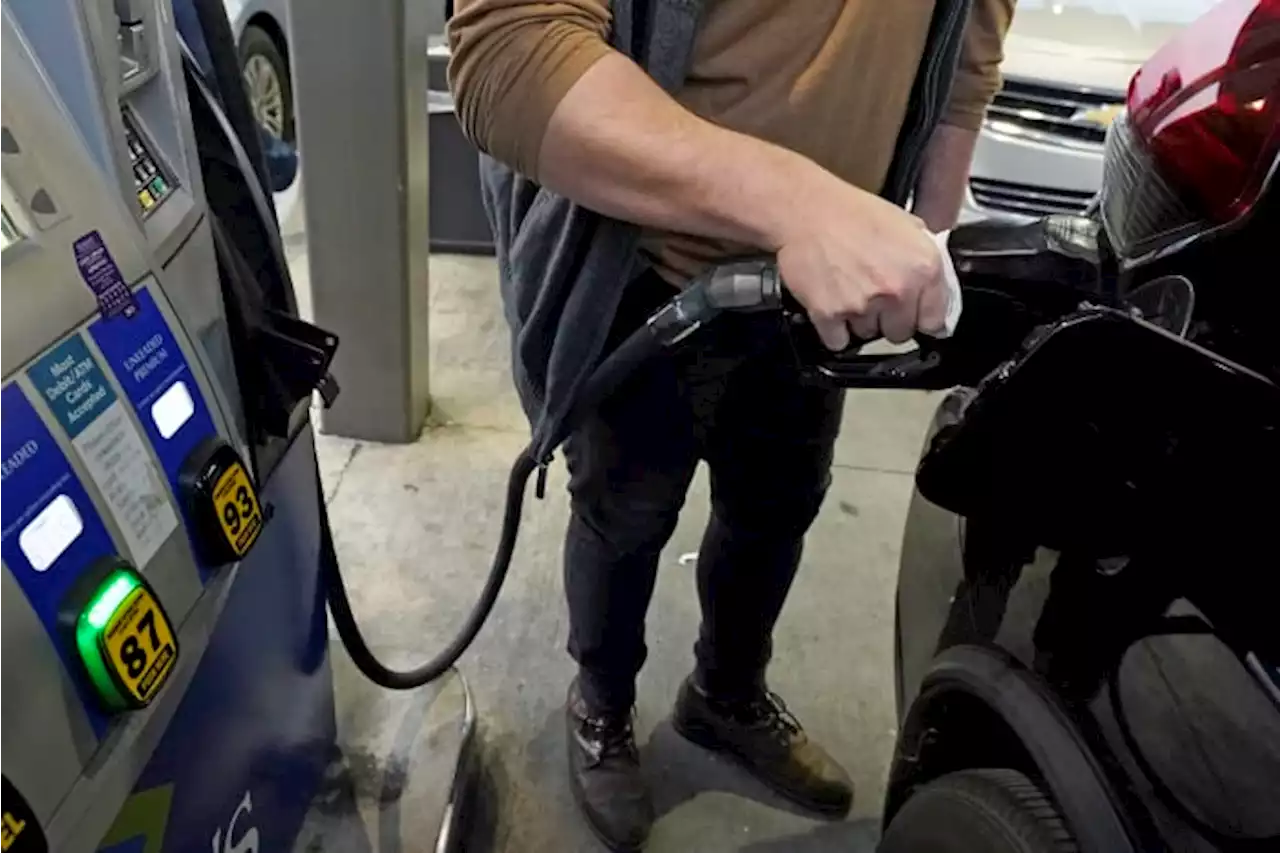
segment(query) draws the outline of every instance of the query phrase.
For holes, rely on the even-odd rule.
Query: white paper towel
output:
[[[962,298],[957,273],[951,260],[948,245],[949,229],[932,235],[941,255],[943,272],[949,296],[947,312],[943,328],[937,332],[931,333],[931,337],[944,338],[950,337],[956,329],[962,310]]]

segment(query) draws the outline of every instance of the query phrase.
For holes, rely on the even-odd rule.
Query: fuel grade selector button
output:
[[[123,710],[148,706],[172,674],[178,655],[178,648],[172,624],[154,592],[132,566],[123,560],[105,560],[77,582],[68,596],[61,621],[73,630],[75,648],[98,698],[109,710]]]
[[[6,776],[2,779],[3,818],[0,827],[0,848],[6,853],[47,853],[48,847],[47,840],[30,806]]]
[[[200,444],[183,465],[179,480],[180,488],[190,521],[195,528],[195,537],[202,560],[212,566],[219,566],[239,560],[247,554],[258,538],[265,523],[264,514],[253,482],[246,467],[235,449],[221,439],[211,438]]]

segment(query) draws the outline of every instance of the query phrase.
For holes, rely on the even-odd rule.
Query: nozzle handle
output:
[[[803,308],[789,296],[783,300],[782,319],[801,373],[809,381],[838,388],[880,388],[936,390],[950,387],[956,383],[950,360],[943,357],[947,341],[923,335],[916,336],[917,349],[903,353],[865,353],[861,350],[871,342],[854,338],[847,347],[837,352],[831,351],[822,342]]]

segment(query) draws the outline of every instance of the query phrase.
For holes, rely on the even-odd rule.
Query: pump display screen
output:
[[[127,109],[122,114],[126,140],[138,203],[143,213],[148,214],[160,204],[172,191],[172,180],[165,173],[148,148],[142,134],[138,130]]]

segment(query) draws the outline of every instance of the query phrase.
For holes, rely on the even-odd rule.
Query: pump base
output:
[[[478,742],[475,709],[466,681],[455,671],[413,692],[385,691],[366,682],[346,657],[340,654],[333,661],[338,721],[338,753],[329,766],[292,849],[300,853],[376,850],[430,850],[439,853],[463,849],[463,835],[477,765]]]

